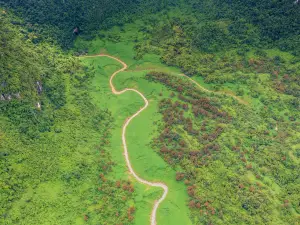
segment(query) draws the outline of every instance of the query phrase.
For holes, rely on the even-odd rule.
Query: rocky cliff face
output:
[[[0,101],[9,101],[13,99],[21,99],[21,93],[19,92],[15,93],[0,93]],[[37,81],[36,84],[36,90],[39,96],[40,94],[41,96],[43,89],[43,87],[40,81]],[[1,86],[4,87],[6,87],[6,83],[4,81]],[[40,102],[39,104],[36,104],[40,106]],[[38,108],[40,108],[39,106]]]

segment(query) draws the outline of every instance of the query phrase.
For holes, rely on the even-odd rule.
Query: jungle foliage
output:
[[[160,101],[158,108],[163,118],[158,130],[160,134],[153,140],[152,145],[166,162],[177,169],[176,181],[185,183],[187,192],[190,198],[188,205],[191,211],[191,218],[194,224],[238,224],[242,222],[246,224],[294,224],[298,222],[300,212],[298,191],[300,183],[299,174],[300,168],[297,153],[292,150],[297,142],[299,131],[299,122],[282,118],[277,120],[279,114],[275,110],[271,114],[267,107],[275,109],[275,105],[268,103],[261,110],[249,108],[240,104],[236,100],[207,93],[199,89],[185,79],[168,74],[157,72],[149,72],[146,77],[149,81],[162,83],[173,91],[169,98],[165,98]],[[285,100],[280,97],[276,101],[292,112],[296,113],[295,109]],[[267,93],[261,93],[261,98]]]
[[[46,1],[42,0],[33,2],[30,0],[21,1],[17,0],[5,0],[0,1],[0,5],[12,9],[22,17],[29,26],[29,30],[43,35],[36,37],[35,41],[39,41],[46,38],[59,43],[63,48],[68,48],[72,45],[76,35],[73,34],[73,30],[77,27],[79,28],[79,32],[85,34],[89,40],[97,30],[110,28],[115,25],[120,25],[132,21],[133,17],[141,16],[145,13],[152,13],[158,11],[172,1],[139,1],[131,0],[127,1],[117,0],[103,0],[99,1],[91,0],[72,0],[54,1],[56,0]]]
[[[299,140],[300,96],[300,41],[299,4],[289,1],[218,0],[156,1],[92,1],[71,0],[57,1],[2,0],[0,4],[6,8],[0,11],[0,156],[1,163],[0,196],[0,224],[41,224],[46,222],[60,224],[88,223],[129,224],[134,223],[134,186],[129,180],[115,180],[111,174],[115,165],[109,154],[110,136],[115,122],[108,109],[99,109],[92,104],[87,86],[94,74],[94,69],[82,66],[77,59],[63,52],[60,47],[69,48],[76,37],[73,33],[74,27],[79,27],[79,35],[89,41],[96,36],[104,41],[117,43],[125,40],[126,44],[134,45],[135,56],[133,60],[137,61],[150,54],[159,55],[162,63],[177,67],[186,74],[214,91],[228,92],[229,95],[217,95],[203,91],[184,78],[154,71],[146,75],[147,81],[160,83],[173,92],[168,98],[162,99],[157,107],[162,119],[158,124],[152,147],[177,172],[176,181],[185,183],[191,219],[196,224],[299,224],[300,204],[300,158]],[[237,95],[246,102],[243,106],[230,95]],[[136,29],[126,34],[126,23],[133,25]],[[12,16],[6,9],[12,9],[21,19]],[[86,52],[85,46],[78,54]],[[114,31],[108,30],[115,25]]]
[[[158,130],[159,135],[153,139],[153,146],[161,157],[178,171],[176,179],[186,184],[190,201],[188,205],[192,212],[191,217],[195,224],[238,224],[242,222],[249,224],[296,224],[299,219],[299,196],[296,191],[299,187],[300,179],[298,175],[299,167],[299,103],[300,84],[299,37],[300,24],[296,12],[300,5],[275,2],[269,3],[252,3],[250,8],[247,2],[240,3],[223,1],[216,6],[205,1],[194,1],[192,9],[187,6],[149,16],[137,25],[140,32],[143,32],[142,38],[137,35],[135,48],[137,61],[149,53],[161,55],[161,61],[170,66],[177,66],[186,74],[218,91],[234,91],[249,103],[244,106],[234,101],[199,90],[186,80],[165,73],[151,72],[146,75],[146,80],[162,83],[174,92],[168,99],[163,99],[157,107],[163,118]],[[279,14],[277,10],[290,12],[289,17],[286,13]],[[275,23],[276,19],[282,20],[274,26],[269,24]],[[272,16],[266,15],[267,10]],[[255,16],[249,12],[256,12]]]
[[[140,32],[144,33],[143,37],[136,40],[135,50],[137,51],[135,59],[141,59],[145,53],[152,53],[161,55],[161,59],[165,64],[178,67],[186,74],[190,76],[196,75],[202,77],[206,83],[211,83],[215,85],[229,83],[238,86],[242,86],[247,83],[250,77],[256,79],[261,74],[270,74],[271,80],[274,88],[281,92],[298,97],[300,88],[299,63],[299,47],[298,43],[299,39],[298,29],[288,37],[283,37],[277,41],[266,42],[266,36],[260,35],[260,28],[256,25],[251,23],[244,18],[236,20],[222,19],[210,21],[206,20],[206,15],[193,15],[186,9],[175,9],[167,13],[158,13],[157,16],[150,15],[143,20],[144,24],[139,27]],[[279,50],[281,42],[287,42],[293,45],[289,54]],[[294,21],[295,27],[300,28],[300,22]],[[290,40],[293,36],[296,42]],[[255,96],[255,90],[250,94]]]
[[[1,10],[0,17],[0,83],[1,87],[0,92],[1,99],[0,104],[0,224],[80,224],[84,223],[91,224],[101,223],[116,224],[131,224],[134,219],[134,188],[131,182],[124,179],[120,180],[114,179],[111,175],[115,164],[111,159],[108,149],[110,144],[109,140],[114,124],[114,120],[107,109],[99,109],[92,104],[87,88],[88,83],[94,75],[94,70],[80,65],[79,60],[64,53],[57,47],[44,42],[38,44],[34,44],[34,33],[30,32],[20,25],[22,21],[6,12]]]
[[[186,11],[186,18],[192,17],[197,20],[186,20],[189,26],[197,28],[192,32],[195,37],[195,42],[203,42],[196,45],[204,51],[209,51],[221,48],[229,42],[234,42],[237,40],[230,40],[230,34],[232,34],[241,42],[261,46],[265,45],[278,46],[282,50],[294,52],[299,55],[299,21],[298,17],[299,5],[292,2],[277,1],[261,1],[259,2],[251,0],[237,1],[205,0],[204,1],[194,0],[182,1],[178,0],[172,1],[165,1],[159,0],[153,1],[147,0],[139,1],[131,0],[126,2],[118,0],[105,0],[97,1],[91,0],[85,1],[79,0],[53,1],[37,1],[33,4],[30,0],[21,1],[17,0],[1,0],[1,5],[12,9],[25,19],[30,26],[29,30],[34,30],[39,32],[45,34],[35,40],[36,41],[43,37],[52,37],[64,47],[70,47],[75,37],[72,32],[75,27],[79,27],[81,31],[89,38],[99,29],[106,29],[116,25],[122,25],[142,16],[152,14],[175,7]],[[259,42],[255,41],[251,36],[259,37]],[[217,32],[212,35],[208,32]],[[230,29],[226,33],[226,27]]]

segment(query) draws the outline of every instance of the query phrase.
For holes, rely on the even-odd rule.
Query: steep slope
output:
[[[96,32],[99,28],[105,29],[116,25],[120,25],[132,20],[132,18],[148,13],[159,11],[173,1],[148,1],[150,0],[142,1],[130,0],[125,2],[121,0],[99,0],[101,1],[89,0],[86,1],[82,0],[55,1],[54,0],[48,1],[41,0],[33,2],[30,0],[21,1],[17,0],[5,0],[0,1],[0,5],[13,9],[29,23],[32,25],[32,29],[44,34],[44,38],[51,37],[65,48],[72,46],[72,43],[75,38],[73,31],[78,26],[80,33],[84,33],[89,37]]]
[[[90,78],[94,76],[93,70],[80,65],[78,60],[61,52],[58,47],[44,43],[36,44],[32,42],[33,33],[26,32],[26,27],[15,25],[23,22],[4,11],[0,10],[0,83],[1,87],[0,114],[0,224],[80,224],[87,223],[92,224],[103,223],[132,224],[134,220],[135,204],[134,198],[135,191],[132,183],[124,178],[116,179],[113,173],[114,163],[108,150],[109,146],[109,139],[114,122],[110,112],[106,109],[94,106],[86,89]],[[112,197],[111,193],[119,196],[119,198]]]

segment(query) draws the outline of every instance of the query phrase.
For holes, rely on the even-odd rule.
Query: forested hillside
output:
[[[157,225],[164,225],[199,224],[300,224],[300,216],[300,30],[300,1],[208,0],[85,0],[38,1],[24,0],[0,0],[0,41],[0,224],[109,224],[123,225],[148,223],[152,208],[161,190],[139,183],[128,169],[124,156],[124,138],[128,145],[129,159],[136,174],[146,181],[165,183],[169,191],[157,211]],[[109,76],[118,71],[113,83],[120,92],[115,97]],[[127,132],[122,140],[123,125],[130,122]],[[132,122],[128,120],[137,110],[141,111]],[[141,112],[145,98],[149,103]]]
[[[26,20],[25,22],[29,23],[30,29],[43,34],[43,38],[48,37],[57,42],[65,48],[72,46],[72,43],[75,38],[73,31],[77,26],[80,32],[85,34],[87,38],[93,36],[98,29],[106,29],[116,25],[121,25],[132,20],[132,19],[142,15],[147,12],[149,13],[157,11],[165,7],[168,1],[140,1],[130,0],[126,1],[118,0],[102,0],[98,1],[92,0],[87,0],[45,1],[42,0],[33,2],[29,0],[20,1],[2,0],[0,3],[4,6],[12,9]]]
[[[240,103],[234,102],[220,96],[210,95],[196,88],[190,83],[169,74],[151,72],[146,75],[146,79],[164,84],[173,91],[170,96],[161,100],[158,107],[163,119],[160,135],[153,139],[152,146],[173,167],[180,166],[175,178],[179,182],[184,182],[190,199],[188,206],[192,212],[191,217],[194,224],[292,224],[297,223],[299,216],[298,196],[299,178],[298,149],[293,156],[293,151],[286,150],[296,148],[298,127],[299,123],[293,120],[282,119],[276,120],[280,115],[277,104],[265,103],[265,107],[271,107],[273,112],[260,111],[258,107],[252,110]],[[287,98],[277,94],[277,100],[287,111],[299,114],[288,102]],[[261,93],[265,98],[267,93]]]
[[[194,36],[196,36],[208,45],[219,45],[219,48],[235,41],[230,38],[230,34],[235,35],[234,39],[238,38],[240,42],[257,46],[268,45],[272,46],[276,45],[285,51],[290,51],[299,54],[299,19],[298,15],[299,11],[299,5],[291,1],[265,1],[259,2],[250,0],[242,1],[230,1],[208,0],[200,1],[196,0],[180,1],[163,1],[159,0],[153,1],[146,0],[142,1],[122,1],[116,0],[108,1],[104,0],[100,1],[91,0],[85,1],[76,0],[64,1],[38,1],[33,4],[31,1],[19,1],[3,0],[0,4],[13,9],[20,15],[30,24],[30,28],[51,37],[65,47],[71,46],[74,39],[73,31],[77,26],[85,35],[90,36],[95,33],[97,29],[106,29],[116,25],[120,25],[132,21],[142,15],[158,12],[173,7],[177,7],[182,9],[186,9],[189,15],[197,19],[197,23],[192,22],[196,20],[189,20],[190,27],[194,27],[198,23],[209,22],[216,22],[202,29],[192,31]],[[209,32],[217,32],[220,36],[218,40],[214,36],[212,41],[205,36],[211,37]],[[229,33],[222,34],[225,25],[229,28]],[[257,40],[252,40],[244,37],[256,35]],[[205,31],[204,37],[199,35]],[[204,46],[202,50],[208,50]],[[225,23],[222,26],[221,20]]]
[[[51,119],[46,119],[54,110],[63,106],[66,104],[66,98],[67,86],[66,82],[67,74],[73,73],[80,67],[74,60],[64,57],[59,49],[46,44],[35,45],[31,42],[35,38],[35,34],[27,32],[26,28],[19,25],[12,25],[21,23],[19,19],[13,18],[3,11],[1,15],[1,65],[0,69],[1,75],[1,112],[10,117],[12,122],[16,123],[22,129],[22,132],[27,134],[34,138],[38,131],[47,131],[51,125]],[[36,125],[35,119],[42,121]],[[42,107],[44,109],[39,111]]]
[[[282,50],[294,50],[299,44],[299,40],[297,35],[299,35],[299,5],[292,1],[263,1],[243,0],[231,1],[227,0],[223,1],[219,0],[206,0],[202,1],[188,0],[196,16],[200,14],[205,14],[206,17],[211,20],[224,20],[229,19],[233,21],[233,23],[229,25],[230,31],[234,32],[235,35],[243,35],[247,31],[247,27],[246,23],[251,24],[258,28],[258,32],[261,38],[261,40],[264,44],[277,45],[281,46]]]
[[[228,20],[221,20],[210,22],[203,22],[195,17],[190,16],[185,10],[175,10],[167,14],[163,13],[157,14],[160,16],[150,16],[145,19],[145,25],[139,29],[144,32],[143,39],[139,40],[135,47],[137,51],[136,58],[141,58],[144,53],[155,53],[161,55],[161,60],[168,65],[180,67],[182,71],[189,75],[200,75],[207,83],[222,84],[228,82],[243,85],[251,73],[272,73],[273,87],[288,94],[299,96],[299,78],[298,74],[299,63],[298,44],[290,53],[294,56],[290,56],[288,60],[283,56],[290,54],[283,54],[279,50],[276,45],[263,45],[264,41],[259,34],[259,28],[245,21],[246,20],[237,22]],[[290,42],[288,38],[281,39],[293,45],[293,41]],[[254,89],[250,94],[258,96]],[[299,35],[295,35],[295,39],[299,40]]]
[[[94,76],[93,70],[79,64],[78,60],[62,52],[60,48],[46,43],[34,44],[35,34],[27,31],[27,27],[21,26],[22,21],[1,8],[0,13],[0,159],[0,224],[66,224],[83,223],[88,221],[92,224],[108,222],[110,224],[117,222],[128,223],[134,219],[133,188],[131,182],[125,179],[116,180],[107,177],[111,172],[114,165],[108,151],[110,131],[114,123],[110,113],[106,108],[98,109],[91,102],[89,94],[86,90],[90,78]],[[89,208],[99,202],[103,202],[97,211],[93,211]],[[109,196],[112,191],[121,197],[116,199]],[[117,211],[100,210],[117,207]],[[117,212],[118,218],[114,219]]]

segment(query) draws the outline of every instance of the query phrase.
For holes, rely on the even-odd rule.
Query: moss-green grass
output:
[[[157,56],[149,55],[142,61],[136,61],[132,60],[132,45],[131,47],[122,43],[118,45],[108,44],[99,40],[92,44],[91,53],[94,54],[97,48],[102,49],[107,48],[105,52],[119,57],[129,65],[128,72],[123,72],[117,75],[113,81],[116,88],[121,90],[126,87],[132,87],[137,89],[143,93],[149,101],[149,107],[138,116],[132,122],[128,127],[127,134],[127,139],[129,154],[133,167],[139,176],[150,181],[161,181],[167,184],[169,188],[169,192],[167,197],[158,210],[157,219],[158,224],[191,224],[189,217],[189,212],[186,204],[188,197],[186,193],[184,184],[176,182],[175,177],[175,170],[169,167],[157,153],[151,148],[150,143],[155,134],[157,127],[153,122],[159,120],[160,116],[157,112],[157,104],[159,100],[159,93],[163,93],[162,97],[170,94],[161,84],[150,83],[143,79],[148,69],[157,69],[176,73],[176,69],[166,67],[159,63]],[[119,63],[112,59],[105,57],[97,58],[87,58],[83,59],[84,63],[96,67],[96,75],[92,83],[90,88],[94,103],[99,106],[108,108],[111,112],[116,121],[111,140],[111,152],[113,159],[117,164],[114,170],[114,176],[117,178],[128,177],[134,181],[132,177],[128,174],[123,154],[123,149],[121,143],[121,129],[125,119],[134,113],[144,104],[142,99],[135,93],[131,92],[127,92],[121,95],[113,95],[109,86],[109,78],[112,73],[121,67]],[[149,223],[150,213],[155,199],[158,199],[162,193],[161,189],[149,187],[135,182],[137,195],[136,199],[137,205],[136,204],[135,224],[145,224]],[[137,72],[133,72],[134,69],[141,70]]]
[[[122,72],[115,80],[115,84],[118,89],[122,89],[125,87],[133,87],[141,91],[149,101],[149,107],[129,125],[127,134],[128,146],[130,150],[130,156],[132,160],[132,164],[137,172],[145,179],[157,181],[162,181],[168,185],[169,189],[169,193],[166,199],[162,204],[158,214],[158,220],[159,224],[190,224],[188,217],[188,209],[186,205],[187,197],[185,186],[181,183],[176,182],[175,177],[175,171],[167,165],[159,155],[152,150],[149,144],[154,136],[157,136],[157,128],[154,122],[159,120],[160,116],[157,112],[158,99],[169,96],[170,92],[160,85],[159,84],[149,83],[147,80],[143,79],[145,72]],[[162,92],[162,96],[158,95]]]

